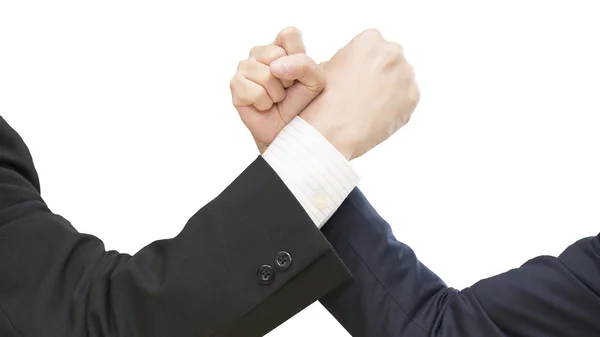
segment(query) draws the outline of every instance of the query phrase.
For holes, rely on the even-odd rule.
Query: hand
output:
[[[359,157],[386,139],[408,122],[420,99],[420,91],[415,81],[413,69],[404,57],[402,48],[399,44],[387,42],[377,30],[367,30],[356,37],[346,46],[335,54],[331,60],[323,64],[328,87],[299,115],[320,132],[349,160]]]
[[[281,130],[309,104],[314,98],[318,96],[325,86],[325,78],[323,70],[310,58],[305,55],[306,50],[302,40],[301,32],[297,28],[290,27],[281,31],[272,45],[252,47],[249,58],[240,62],[236,73],[230,83],[233,103],[241,118],[252,134],[261,154],[265,151]]]

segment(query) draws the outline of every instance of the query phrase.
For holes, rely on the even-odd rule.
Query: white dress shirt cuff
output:
[[[263,154],[263,157],[283,181],[299,202],[316,225],[321,228],[339,207],[349,194],[357,185],[360,178],[345,157],[323,136],[309,124],[299,117],[295,117],[281,132]]]

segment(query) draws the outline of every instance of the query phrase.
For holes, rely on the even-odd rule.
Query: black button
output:
[[[259,268],[259,269],[257,274],[260,282],[264,284],[268,284],[272,282],[274,280],[275,276],[273,268],[269,265],[264,265]]]
[[[291,255],[287,252],[285,251],[281,251],[276,254],[275,261],[276,268],[283,271],[289,269],[292,263],[292,259]]]

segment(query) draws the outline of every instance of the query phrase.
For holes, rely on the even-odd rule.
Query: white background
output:
[[[270,43],[280,29],[291,24],[303,29],[310,56],[323,62],[363,29],[378,27],[387,39],[402,43],[422,87],[422,101],[410,123],[387,142],[354,163],[363,177],[360,187],[381,214],[393,225],[397,237],[413,247],[421,259],[450,285],[461,289],[480,279],[505,271],[541,254],[558,254],[574,240],[600,232],[600,180],[599,175],[600,117],[600,23],[596,1],[268,1],[0,1],[0,113],[24,137],[32,152],[41,178],[43,195],[53,210],[69,219],[80,231],[95,234],[105,241],[107,248],[132,253],[154,240],[177,235],[189,217],[230,183],[258,154],[231,104],[228,83],[238,63],[253,45]],[[344,329],[317,303],[278,328],[269,336],[348,336]]]

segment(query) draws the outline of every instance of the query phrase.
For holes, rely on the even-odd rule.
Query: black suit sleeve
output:
[[[460,291],[447,286],[440,278],[419,261],[410,247],[396,240],[389,225],[377,213],[359,191],[355,189],[324,228],[325,234],[355,277],[352,281],[329,294],[320,301],[354,337],[494,337],[498,336],[517,337],[547,337],[600,336],[600,236],[585,238],[568,247],[559,257],[543,256],[532,259],[519,268],[478,282],[472,286]]]
[[[43,336],[99,337],[104,336],[143,337],[262,336],[349,278],[350,274],[327,241],[272,169],[259,157],[221,194],[194,215],[177,237],[152,243],[133,256],[105,250],[99,238],[77,232],[66,219],[50,211],[40,196],[40,186],[29,151],[17,133],[0,116],[0,336],[38,337]],[[275,269],[275,256],[281,250],[292,255],[292,264],[285,272]],[[261,284],[257,272],[262,265],[272,265],[274,278],[270,284]]]

